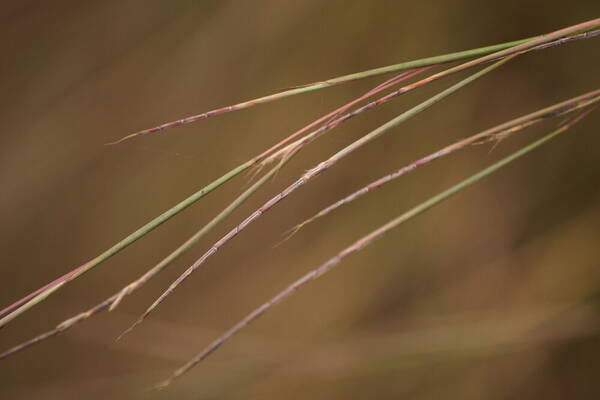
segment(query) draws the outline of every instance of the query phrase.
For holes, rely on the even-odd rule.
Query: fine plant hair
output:
[[[593,38],[600,35],[600,17],[536,37],[397,64],[294,87],[280,92],[166,123],[131,134],[110,144],[115,144],[145,135],[158,133],[179,126],[222,114],[353,81],[392,73],[396,75],[294,132],[259,154],[229,171],[169,209],[94,258],[6,307],[0,311],[0,328],[12,322],[70,282],[90,271],[181,212],[242,173],[251,170],[260,177],[206,224],[158,263],[141,276],[98,304],[60,323],[56,327],[1,353],[0,359],[6,358],[67,330],[102,311],[113,310],[127,297],[143,286],[196,244],[250,198],[307,146],[352,118],[365,114],[407,93],[457,73],[470,71],[470,75],[398,115],[335,153],[304,173],[282,191],[276,194],[213,244],[166,289],[124,333],[128,332],[146,318],[194,272],[201,268],[207,260],[246,228],[298,190],[351,154],[384,135],[398,132],[401,124],[414,117],[509,62],[520,62],[529,52],[542,50],[574,41]],[[588,92],[515,118],[453,143],[395,170],[339,200],[289,230],[284,239],[288,239],[302,227],[365,195],[375,189],[436,160],[477,144],[492,143],[509,138],[516,133],[542,121],[566,117],[555,130],[444,191],[430,198],[359,239],[298,279],[252,312],[215,340],[162,383],[164,387],[203,360],[239,331],[308,282],[328,272],[348,256],[366,247],[376,239],[470,186],[568,130],[595,110],[600,100],[600,88]],[[421,77],[452,62],[469,60],[427,76]]]

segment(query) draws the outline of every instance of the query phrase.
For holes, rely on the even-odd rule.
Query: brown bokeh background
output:
[[[0,362],[0,399],[251,399],[411,398],[418,399],[595,398],[599,393],[600,324],[597,295],[600,284],[600,213],[599,114],[595,112],[575,129],[383,238],[274,309],[167,390],[147,390],[276,291],[370,230],[554,127],[554,120],[494,146],[478,146],[430,165],[305,228],[289,241],[275,248],[283,232],[326,205],[378,177],[448,143],[504,121],[597,88],[600,57],[597,38],[526,55],[511,62],[351,156],[276,207],[218,253],[145,323],[118,343],[114,339],[184,269],[228,229],[310,167],[358,137],[460,78],[454,77],[397,99],[347,123],[308,147],[268,185],[195,248],[111,313],[104,313],[47,342]],[[596,18],[596,0],[559,3],[540,1],[489,2],[473,0],[447,2],[371,1],[165,1],[41,2],[4,0],[1,15],[0,181],[1,305],[6,305],[87,260],[199,188],[310,121],[366,91],[385,78],[357,82],[210,119],[115,146],[103,145],[132,131],[304,83],[407,60],[522,38]],[[0,337],[2,350],[34,335],[104,299],[158,261],[212,217],[248,184],[246,175],[214,193],[2,330]]]

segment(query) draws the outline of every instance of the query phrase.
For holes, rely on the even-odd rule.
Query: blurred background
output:
[[[593,113],[570,132],[391,233],[282,303],[165,391],[148,390],[263,301],[358,238],[416,204],[490,164],[556,126],[556,119],[497,144],[476,146],[429,165],[308,226],[277,248],[283,232],[332,202],[396,168],[459,139],[518,116],[598,88],[599,39],[590,39],[525,55],[493,72],[349,157],[280,204],[225,247],[168,299],[149,320],[117,343],[114,339],[186,268],[226,231],[305,171],[370,130],[467,75],[455,76],[411,93],[343,124],[305,149],[262,190],[192,250],[111,313],[103,313],[50,340],[0,362],[0,398],[7,399],[281,399],[411,398],[416,399],[596,398],[599,393],[600,315],[600,215],[599,112]],[[545,1],[453,2],[367,1],[104,1],[100,2],[4,0],[1,13],[0,114],[0,223],[1,306],[8,304],[88,260],[174,204],[297,129],[389,78],[381,77],[348,84],[225,115],[110,147],[104,144],[138,130],[296,85],[408,60],[519,39],[551,31],[597,17],[598,3],[592,0],[556,5]],[[2,351],[103,300],[152,266],[208,221],[249,184],[248,174],[210,195],[3,329],[0,338]]]

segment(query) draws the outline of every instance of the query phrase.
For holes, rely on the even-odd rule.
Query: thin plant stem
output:
[[[516,55],[516,54],[499,61],[470,76],[445,90],[403,113],[349,145],[328,159],[309,171],[281,192],[269,200],[220,239],[169,286],[132,326],[128,331],[139,324],[157,308],[160,303],[167,297],[186,279],[196,270],[205,263],[207,259],[218,251],[221,247],[269,210],[296,190],[334,165],[340,160],[364,145],[396,127],[403,122],[416,115],[479,78],[500,66]]]
[[[178,204],[152,220],[98,256],[26,296],[0,311],[0,328],[45,299],[58,290],[66,283],[80,276],[105,261],[191,205],[210,192],[259,162],[263,158],[286,142],[291,137],[287,138],[262,154],[236,167]],[[578,32],[595,28],[600,22],[599,18],[545,35],[506,50],[501,51],[466,64],[463,69],[504,56],[540,46],[546,48],[554,42],[558,44],[577,39],[574,37],[567,37],[557,40],[558,38]],[[595,36],[597,31],[576,35],[580,38]],[[437,79],[448,74],[443,74],[432,79]],[[458,72],[458,70],[452,69],[448,73]],[[438,59],[439,62],[449,62],[442,59]],[[400,92],[391,96],[394,96],[403,92]]]
[[[210,344],[183,366],[175,371],[169,378],[161,383],[159,387],[167,386],[175,379],[184,374],[215,351],[225,342],[281,301],[290,296],[307,283],[320,277],[331,270],[348,256],[363,249],[386,233],[417,216],[443,201],[474,184],[511,162],[521,157],[551,140],[574,125],[592,110],[588,109],[570,121],[564,124],[554,131],[515,152],[455,185],[423,202],[401,215],[393,219],[355,242],[316,268],[307,273],[249,314]]]
[[[548,118],[571,113],[600,101],[600,89],[599,89],[523,116],[486,130],[462,140],[421,158],[374,181],[326,207],[321,210],[313,216],[298,224],[288,231],[284,240],[288,239],[308,224],[331,213],[338,208],[351,202],[392,181],[429,163],[473,144],[488,140],[502,140],[507,136]]]
[[[224,219],[270,179],[274,176],[281,167],[290,160],[292,156],[300,150],[301,146],[297,146],[294,151],[288,152],[286,157],[282,157],[280,163],[243,193],[204,227],[202,228],[159,263],[136,280],[132,282],[119,291],[102,302],[79,314],[60,323],[56,328],[43,333],[0,354],[0,359],[4,358],[16,353],[66,330],[78,323],[106,309],[112,310],[118,306],[123,298],[129,295],[139,288],[188,250],[216,225]],[[342,106],[292,134],[287,139],[296,136],[317,125],[347,110],[356,104],[394,85],[425,71],[432,67],[425,67],[418,70],[405,72],[379,85],[362,96]],[[338,125],[330,122],[316,131],[321,132],[325,129],[331,129]],[[256,162],[269,153],[264,152],[250,161]],[[270,148],[275,149],[285,143],[285,140]]]
[[[295,132],[265,151],[228,172],[199,191],[157,217],[122,240],[100,255],[24,297],[11,305],[0,311],[0,328],[42,301],[69,281],[74,279],[110,258],[163,223],[194,203],[212,191],[246,170],[257,164],[272,153],[278,150],[292,140],[338,114],[347,110],[356,104],[404,80],[415,76],[425,71],[431,67],[425,67],[417,70],[404,72],[393,79],[375,88],[358,98],[323,116]],[[321,133],[338,125],[330,123],[328,127],[323,127],[318,131]]]
[[[511,48],[542,37],[538,36],[479,48],[420,59],[363,71],[326,80],[293,87],[284,91],[242,102],[166,123],[130,134],[112,143],[115,144],[139,136],[157,132],[230,112],[244,109],[296,95],[318,90],[353,81],[390,73],[468,59],[493,53],[502,50]],[[600,19],[595,19],[575,26],[577,29],[568,33],[591,29],[600,25]],[[555,40],[557,45],[570,41],[588,38],[589,34],[586,32],[572,37]],[[539,47],[546,48],[551,46],[555,43],[548,43]]]
[[[4,327],[8,323],[34,306],[42,301],[62,287],[66,283],[75,279],[108,259],[144,236],[212,191],[245,170],[252,165],[248,163],[245,163],[232,170],[195,193],[175,206],[164,212],[110,248],[91,260],[19,300],[1,311],[0,328]]]
[[[262,186],[274,176],[287,160],[282,160],[279,164],[273,168],[239,196],[208,223],[160,262],[136,280],[102,302],[84,312],[81,313],[60,323],[57,327],[47,332],[45,332],[0,354],[0,359],[5,358],[53,336],[66,330],[100,312],[107,309],[112,310],[118,306],[124,297],[132,293],[137,290],[189,249],[211,230],[215,226],[229,215]]]
[[[538,47],[530,43],[526,43],[506,50],[465,63],[459,65],[440,72],[418,81],[395,90],[382,97],[359,108],[343,116],[336,120],[330,123],[334,126],[376,106],[380,105],[400,95],[405,94],[415,89],[430,83],[434,81],[465,70],[484,63],[514,54],[522,54],[532,50]],[[317,131],[312,133],[280,150],[274,153],[264,160],[268,161],[290,150],[294,146],[303,145],[311,141],[320,136],[321,132]]]

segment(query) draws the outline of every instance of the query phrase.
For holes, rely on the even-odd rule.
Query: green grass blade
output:
[[[195,271],[199,268],[214,254],[223,246],[261,216],[267,212],[293,192],[334,165],[343,158],[364,145],[396,127],[403,122],[413,117],[438,102],[500,66],[518,54],[514,54],[499,61],[483,69],[403,113],[348,146],[306,173],[299,179],[264,204],[231,230],[215,243],[164,291],[133,325],[136,326],[152,313],[169,295]]]
[[[458,61],[490,54],[544,38],[549,35],[554,35],[553,40],[541,41],[546,43],[539,48],[546,48],[554,44],[558,45],[568,41],[584,39],[590,36],[585,33],[568,38],[558,39],[562,36],[596,28],[600,25],[600,19],[595,19],[545,35],[462,51],[400,63],[342,76],[291,88],[287,90],[236,104],[220,108],[196,115],[169,122],[128,135],[112,143],[115,144],[139,136],[157,132],[229,112],[240,110],[263,104],[296,95],[318,90],[353,81],[395,72]]]
[[[95,258],[32,293],[0,311],[0,328],[28,310],[61,288],[65,283],[77,278],[95,267],[145,235],[195,202],[218,187],[253,165],[256,158],[235,168],[183,201],[146,224]],[[482,62],[490,61],[495,58],[505,56],[513,52],[524,51],[542,45],[546,46],[556,40],[560,43],[571,39],[562,37],[598,27],[600,23],[600,17],[583,23],[559,30],[550,34],[535,38],[512,47],[464,64],[462,69],[477,65]],[[456,67],[441,75],[438,74],[438,78],[457,71]]]
[[[0,312],[3,317],[0,321],[0,329],[2,327],[34,306],[62,287],[66,283],[73,280],[97,266],[130,245],[156,228],[194,203],[220,186],[250,167],[251,163],[247,162],[235,168],[163,213],[135,231],[113,246],[96,257],[77,268],[11,305]]]
[[[292,151],[286,152],[286,156],[281,158],[279,164],[236,199],[210,222],[159,263],[149,270],[139,278],[102,302],[79,314],[62,322],[55,328],[7,350],[0,354],[0,359],[4,358],[16,353],[66,330],[78,323],[106,309],[114,309],[124,297],[137,290],[195,244],[207,233],[247,199],[281,169],[303,146],[296,146]],[[429,69],[424,67],[423,69],[405,72],[388,81],[381,84],[359,97],[316,120],[297,131],[266,151],[246,163],[253,165],[279,148],[295,137],[320,124],[346,111],[358,103],[390,87]],[[345,121],[345,114],[307,135],[317,136]],[[37,304],[48,296],[52,292],[40,290],[51,287],[47,285],[38,291],[41,295],[31,305]],[[61,285],[65,282],[56,279],[57,285]]]
[[[489,140],[499,140],[496,138],[503,138],[525,128],[549,118],[575,112],[583,108],[600,101],[600,89],[599,89],[526,115],[488,129],[452,144],[421,158],[374,181],[326,207],[311,217],[296,225],[287,232],[284,240],[288,239],[305,226],[329,214],[338,208],[348,204],[369,193],[373,190],[382,186],[440,158],[467,147],[467,146]]]
[[[225,342],[274,306],[293,294],[308,282],[318,278],[328,272],[348,256],[364,248],[374,241],[393,229],[410,220],[438,204],[481,180],[506,165],[548,142],[569,128],[586,115],[584,113],[552,132],[466,179],[452,187],[434,196],[361,238],[316,268],[307,273],[249,314],[210,344],[188,362],[176,371],[166,380],[158,386],[162,387],[167,386],[174,380],[187,372],[215,351]]]

